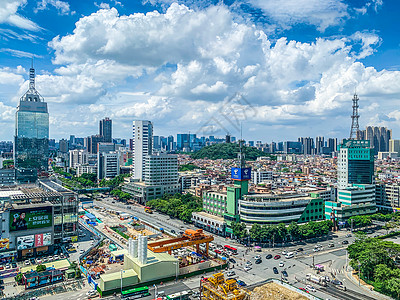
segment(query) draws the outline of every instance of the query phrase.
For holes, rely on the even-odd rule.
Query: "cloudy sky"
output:
[[[185,132],[221,136],[228,132],[238,137],[241,123],[244,137],[249,140],[261,140],[265,142],[296,139],[300,136],[348,137],[350,131],[351,99],[356,89],[360,99],[360,126],[373,125],[386,126],[392,129],[394,138],[400,138],[400,47],[399,22],[400,4],[396,1],[374,0],[223,0],[142,0],[106,0],[98,2],[75,0],[0,0],[0,140],[11,140],[13,135],[15,107],[26,89],[31,57],[34,57],[37,76],[37,88],[48,103],[50,115],[50,136],[57,139],[73,134],[81,137],[97,133],[99,120],[105,116],[112,117],[115,137],[131,138],[131,122],[136,119],[148,119],[154,122],[155,134],[166,135]]]

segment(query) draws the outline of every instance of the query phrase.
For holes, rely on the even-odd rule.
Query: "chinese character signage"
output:
[[[32,229],[52,226],[52,207],[42,207],[38,208],[16,209],[10,211],[10,231],[20,231]]]
[[[35,247],[39,247],[52,245],[51,244],[51,233],[46,233],[42,234],[39,234],[35,235]]]
[[[251,178],[251,168],[231,168],[231,178],[235,180],[250,180]]]

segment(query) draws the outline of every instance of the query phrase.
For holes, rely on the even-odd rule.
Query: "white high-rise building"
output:
[[[149,155],[145,157],[145,165],[143,177],[146,184],[149,185],[176,185],[175,189],[178,189],[178,159],[176,155],[162,154],[156,155]]]
[[[88,163],[88,152],[85,150],[69,150],[69,167],[73,168],[77,168],[78,165],[83,165]]]
[[[134,174],[134,178],[137,179],[143,180],[143,173],[145,161],[145,156],[152,154],[152,146],[153,126],[151,121],[143,120],[133,121],[133,154]]]
[[[113,178],[119,175],[120,173],[119,158],[119,154],[116,152],[98,152],[98,157],[97,176],[99,180],[103,179],[104,178]]]

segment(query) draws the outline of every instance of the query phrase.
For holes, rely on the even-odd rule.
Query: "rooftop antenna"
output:
[[[29,73],[29,89],[30,89],[34,90],[35,88],[35,71],[33,63],[34,64],[33,60],[34,60],[33,56],[32,55],[31,63],[31,67]]]
[[[352,118],[352,122],[350,134],[350,139],[357,139],[357,134],[359,130],[359,118],[358,107],[359,109],[358,101],[359,99],[355,91],[352,101],[353,103],[352,107],[353,109],[353,113],[351,117]]]
[[[242,129],[242,122],[241,124],[241,137],[239,143],[239,152],[238,157],[240,168],[245,168],[245,153],[243,151],[243,146]]]

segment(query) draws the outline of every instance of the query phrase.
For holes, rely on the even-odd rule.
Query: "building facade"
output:
[[[152,154],[152,150],[153,146],[152,147],[153,126],[151,121],[142,120],[133,121],[133,135],[132,148],[134,159],[134,178],[143,180],[143,175],[145,156]]]
[[[32,182],[36,180],[36,176],[28,176],[28,174],[33,174],[38,171],[48,171],[49,145],[49,117],[47,105],[43,98],[38,92],[35,87],[35,69],[31,67],[29,77],[29,90],[21,97],[17,108],[15,122],[14,151],[14,163],[17,170],[16,175],[19,182]]]
[[[98,160],[97,167],[97,176],[99,180],[104,179],[111,179],[119,175],[120,173],[119,153],[117,152],[98,152],[97,157],[98,157],[97,162]]]
[[[339,147],[337,166],[337,173],[338,189],[343,189],[355,184],[373,184],[374,180],[374,151],[370,146],[370,141],[366,140],[347,140],[345,139]]]
[[[143,177],[144,181],[137,179],[131,181],[123,186],[122,191],[126,192],[132,195],[133,199],[141,203],[145,203],[150,200],[162,197],[165,194],[173,194],[181,192],[178,175],[178,159],[176,155],[162,154],[157,155],[147,155],[145,158],[145,165]]]
[[[258,170],[253,170],[252,173],[252,180],[253,184],[258,185],[256,184],[264,183],[268,181],[272,181],[273,179],[273,173],[272,171]]]
[[[103,141],[106,143],[111,143],[113,142],[112,137],[112,120],[107,117],[99,121],[99,135],[103,136]]]

